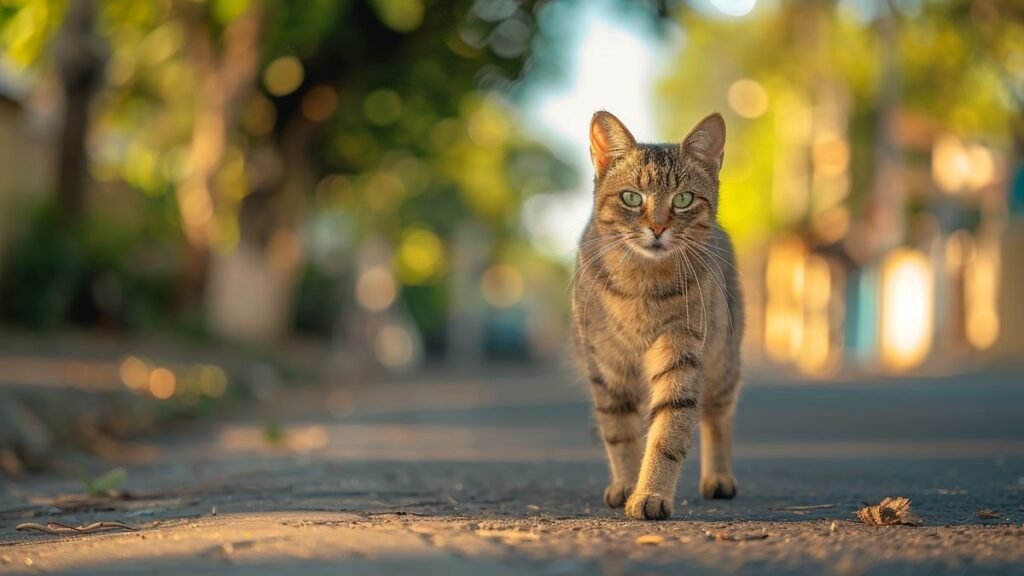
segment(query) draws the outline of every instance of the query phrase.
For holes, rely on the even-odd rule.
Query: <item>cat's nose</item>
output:
[[[667,224],[663,225],[654,224],[649,227],[653,234],[656,239],[660,239],[661,235],[668,228]]]

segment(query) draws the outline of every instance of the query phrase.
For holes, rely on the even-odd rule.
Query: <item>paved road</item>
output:
[[[219,423],[142,443],[156,459],[128,465],[127,500],[76,500],[82,484],[53,475],[20,480],[0,490],[0,573],[43,570],[83,573],[280,572],[389,574],[404,570],[430,574],[523,574],[776,573],[843,574],[1024,573],[1024,380],[1011,370],[930,379],[812,384],[754,382],[744,391],[736,433],[740,498],[726,503],[697,499],[697,456],[684,468],[674,520],[660,523],[631,522],[600,504],[606,473],[591,427],[585,396],[554,371],[509,369],[483,377],[424,375],[402,382],[281,390],[258,406]],[[924,526],[872,528],[855,521],[860,503],[898,495],[909,497]],[[118,519],[143,528],[139,531],[61,537],[13,530],[17,523],[53,520],[76,524]],[[268,443],[268,422],[280,422],[281,441]],[[85,461],[95,474],[111,464]],[[996,518],[978,518],[981,509],[994,510]]]

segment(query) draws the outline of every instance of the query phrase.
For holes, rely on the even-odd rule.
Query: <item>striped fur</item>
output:
[[[718,115],[709,116],[680,144],[638,144],[618,119],[606,112],[598,112],[591,124],[591,150],[596,172],[592,218],[581,238],[572,293],[573,322],[578,360],[590,383],[596,418],[610,463],[611,481],[604,495],[609,506],[625,506],[627,516],[639,519],[663,519],[671,516],[677,479],[698,422],[702,430],[701,494],[708,498],[732,498],[736,492],[731,463],[731,418],[739,386],[743,310],[731,241],[717,223],[718,181],[724,143],[724,124]],[[680,192],[691,192],[695,198],[687,209],[673,209],[672,198]],[[629,206],[621,195],[624,190],[642,194],[642,206]]]

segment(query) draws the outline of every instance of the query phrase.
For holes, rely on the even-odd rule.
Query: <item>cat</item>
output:
[[[604,493],[604,502],[613,508],[624,507],[628,518],[659,521],[671,516],[678,477],[698,420],[701,428],[701,495],[706,498],[733,498],[737,492],[731,457],[732,418],[740,381],[740,345],[745,321],[731,238],[717,223],[720,172],[724,159],[725,121],[717,112],[704,118],[680,144],[638,144],[625,125],[609,112],[598,111],[590,124],[591,155],[594,167],[593,214],[580,240],[572,291],[572,318],[577,359],[590,384],[598,428],[609,459],[611,480]]]

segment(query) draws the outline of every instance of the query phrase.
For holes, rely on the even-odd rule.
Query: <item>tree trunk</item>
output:
[[[253,7],[230,23],[221,36],[219,43],[214,42],[203,12],[199,7],[188,6],[190,56],[198,76],[197,109],[189,152],[191,171],[178,186],[176,194],[184,231],[188,242],[178,281],[177,307],[184,312],[196,308],[203,292],[209,260],[209,233],[218,208],[217,196],[214,189],[214,179],[221,164],[235,121],[234,115],[238,103],[252,87],[258,71],[259,44],[263,13],[259,8]]]
[[[69,11],[56,48],[57,64],[64,97],[64,117],[60,135],[56,190],[59,213],[64,224],[70,227],[75,226],[84,212],[87,181],[87,159],[85,142],[89,121],[89,104],[102,76],[104,60],[104,49],[94,30],[94,0],[77,0],[69,4]]]

